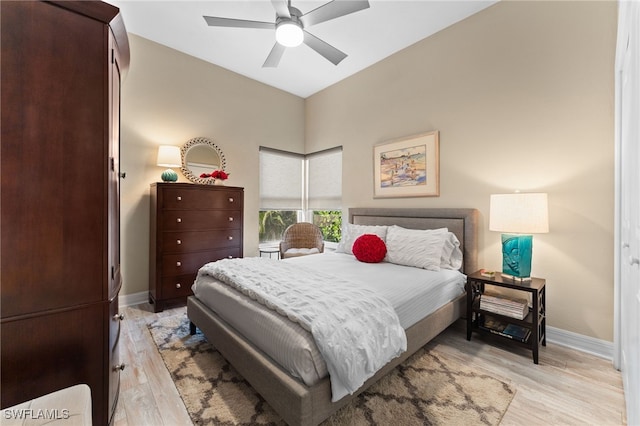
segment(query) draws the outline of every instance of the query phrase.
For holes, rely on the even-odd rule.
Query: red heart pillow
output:
[[[354,241],[352,248],[352,252],[359,261],[369,263],[378,263],[383,260],[387,252],[386,245],[382,239],[376,235],[372,234],[363,234]]]

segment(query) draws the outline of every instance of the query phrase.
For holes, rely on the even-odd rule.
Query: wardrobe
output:
[[[1,77],[0,216],[1,402],[2,408],[80,383],[87,383],[91,389],[93,425],[110,424],[117,401],[120,371],[125,367],[119,363],[118,346],[122,317],[118,310],[118,295],[121,286],[120,257],[119,186],[122,175],[119,168],[120,120],[120,84],[129,63],[129,44],[119,9],[106,3],[94,1],[1,1],[0,5],[1,27]]]

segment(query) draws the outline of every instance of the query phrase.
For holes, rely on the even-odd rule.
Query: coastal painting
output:
[[[426,185],[426,145],[419,145],[380,153],[380,178],[382,187],[403,186]]]
[[[439,196],[439,148],[439,133],[435,131],[379,144],[374,147],[374,198],[433,196]]]

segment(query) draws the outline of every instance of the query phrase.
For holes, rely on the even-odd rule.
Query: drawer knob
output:
[[[178,196],[176,197],[177,201],[181,201],[182,199],[182,197],[180,196]]]
[[[125,369],[125,365],[124,363],[122,364],[118,364],[114,366],[113,370],[116,371],[123,371]]]
[[[233,222],[234,218],[233,217],[229,217],[229,222]]]
[[[181,240],[178,239],[176,242],[177,242],[177,245],[181,245]]]
[[[231,240],[229,241],[233,240],[233,236],[228,236],[228,240]]]
[[[234,202],[234,198],[230,197],[229,200],[230,203],[233,203]]]
[[[124,315],[122,314],[115,314],[113,317],[114,320],[119,321],[117,320],[121,321],[124,320]]]
[[[180,283],[176,283],[176,288],[179,289],[181,288],[181,284]]]
[[[177,261],[176,264],[177,267],[180,267],[181,266],[181,262],[179,261]]]
[[[182,222],[181,218],[177,218],[176,221],[177,223],[181,223]]]

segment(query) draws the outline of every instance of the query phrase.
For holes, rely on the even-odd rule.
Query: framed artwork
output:
[[[439,131],[434,131],[383,143],[374,146],[374,198],[411,197],[439,196]]]

